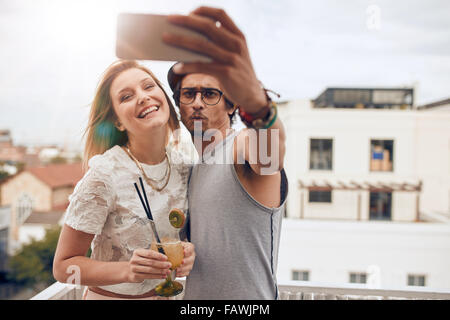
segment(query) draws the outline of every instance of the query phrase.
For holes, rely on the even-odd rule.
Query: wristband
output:
[[[262,90],[263,89],[267,99],[268,103],[264,108],[255,114],[251,114],[246,112],[239,107],[239,114],[243,122],[247,127],[251,127],[257,129],[267,129],[271,127],[275,123],[277,116],[277,106],[275,102],[273,102],[268,94],[270,92],[274,94],[279,98],[280,96],[279,94],[269,89],[264,88],[261,83]],[[265,110],[264,116],[262,117],[258,116]]]
[[[259,118],[255,119],[251,114],[247,113],[239,108],[239,114],[241,118],[241,119],[246,126],[249,127],[257,129],[267,129],[271,127],[275,122],[277,117],[277,107],[276,103],[270,100],[269,101],[269,106],[267,107],[269,111],[265,117],[261,119],[262,118]]]

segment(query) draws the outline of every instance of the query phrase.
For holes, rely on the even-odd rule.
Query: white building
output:
[[[321,282],[370,282],[374,283],[374,274],[381,275],[381,285],[387,287],[411,284],[431,286],[437,288],[450,288],[450,226],[450,113],[447,108],[350,109],[324,108],[313,108],[312,100],[297,100],[279,104],[279,111],[287,132],[287,148],[285,166],[289,181],[289,193],[287,205],[287,217],[284,221],[278,271],[279,280],[305,279]]]

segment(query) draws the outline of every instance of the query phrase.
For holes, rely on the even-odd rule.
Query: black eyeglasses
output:
[[[198,92],[200,92],[202,101],[206,104],[210,106],[218,104],[223,94],[224,93],[215,88],[182,88],[175,92],[175,98],[181,103],[185,104],[189,104],[193,103],[195,99]]]

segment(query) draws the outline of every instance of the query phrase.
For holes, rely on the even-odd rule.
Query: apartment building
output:
[[[375,89],[333,88],[325,90],[316,100],[298,100],[280,103],[279,111],[287,132],[287,148],[285,166],[290,183],[286,217],[284,221],[278,275],[279,279],[334,282],[369,283],[375,274],[382,275],[381,286],[421,285],[449,288],[450,249],[450,114],[447,108],[418,108],[413,105],[413,91],[409,89]]]

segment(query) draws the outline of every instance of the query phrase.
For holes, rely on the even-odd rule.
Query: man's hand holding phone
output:
[[[245,111],[251,113],[259,111],[262,105],[266,104],[266,96],[256,75],[252,65],[245,37],[244,35],[224,10],[210,7],[200,7],[186,16],[180,15],[168,15],[168,21],[173,24],[202,34],[205,38],[199,38],[184,34],[176,34],[169,31],[163,33],[163,41],[172,46],[196,52],[212,58],[212,62],[183,62],[174,68],[175,73],[205,73],[216,77],[224,87],[225,94],[236,104],[245,107]]]

